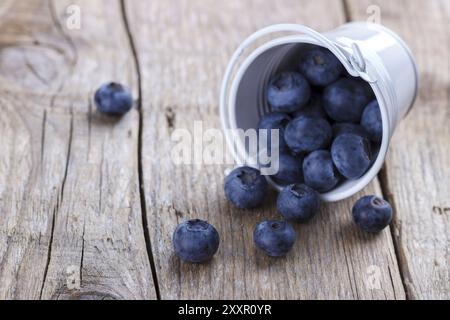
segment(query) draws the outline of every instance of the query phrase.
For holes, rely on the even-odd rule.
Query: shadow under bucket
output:
[[[323,201],[330,202],[342,200],[360,191],[374,179],[383,165],[392,135],[399,122],[408,112],[412,106],[416,97],[418,88],[418,76],[416,64],[408,47],[398,36],[388,29],[380,25],[362,22],[356,22],[343,25],[336,29],[322,34],[304,26],[291,24],[274,25],[258,31],[245,40],[231,58],[222,84],[220,100],[220,112],[222,124],[230,151],[238,165],[244,165],[249,156],[244,139],[237,140],[229,134],[229,129],[256,129],[262,115],[271,111],[266,99],[266,89],[271,77],[295,64],[301,52],[312,46],[321,46],[330,50],[341,62],[348,73],[352,76],[361,78],[369,83],[379,104],[383,126],[383,136],[378,154],[369,170],[359,179],[345,181],[332,190],[321,195]],[[245,56],[245,51],[265,37],[273,37]],[[283,187],[275,183],[269,178],[269,182],[279,190]],[[289,34],[284,36],[279,36],[280,33]]]

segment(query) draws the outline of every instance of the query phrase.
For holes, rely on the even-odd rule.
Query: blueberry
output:
[[[362,113],[364,109],[371,100],[371,94],[367,88],[367,84],[363,80],[352,78],[343,78],[325,88],[323,96],[323,102],[325,110],[329,117],[338,122],[347,122],[358,123],[360,122]]]
[[[329,146],[332,136],[332,130],[330,125],[325,119],[306,117],[298,117],[290,122],[286,128],[285,133],[285,141],[294,154],[298,155],[314,151],[320,149],[324,149]]]
[[[321,96],[317,94],[313,94],[310,101],[306,106],[299,110],[293,113],[294,118],[301,117],[299,116],[304,116],[314,118],[324,118],[324,120],[327,116],[323,108],[322,104],[322,100]]]
[[[273,176],[272,177],[274,181],[280,184],[288,185],[289,184],[301,182],[303,180],[302,165],[303,162],[302,159],[297,158],[289,154],[280,154],[278,163],[279,167],[278,173]]]
[[[267,130],[267,149],[270,154],[271,148],[271,131],[269,130],[274,130],[279,129],[279,139],[278,143],[279,151],[283,151],[286,150],[287,146],[284,139],[284,132],[287,125],[291,120],[290,116],[284,113],[274,112],[262,116],[259,122],[258,127],[259,130]]]
[[[337,137],[332,144],[331,151],[332,158],[335,165],[340,174],[349,179],[356,179],[362,176],[369,168],[371,164],[371,148],[369,140],[360,136],[353,134],[342,134]]]
[[[178,225],[173,235],[173,244],[176,255],[184,261],[194,263],[201,263],[210,260],[218,250],[220,239],[217,230],[207,222],[198,219],[196,220],[189,220]]]
[[[375,142],[381,142],[383,133],[383,129],[382,122],[381,113],[378,102],[374,100],[364,109],[361,120],[361,124],[364,128],[368,134],[370,139]]]
[[[243,209],[248,209],[258,207],[264,200],[266,195],[267,185],[268,185],[266,179],[261,175],[259,170],[248,167],[239,167],[231,172],[225,179],[225,186],[224,188],[227,199],[237,207]]]
[[[279,193],[277,201],[277,210],[282,214],[285,219],[301,223],[308,221],[316,214],[319,209],[320,203],[319,195],[316,191],[304,184],[294,184],[286,187]]]
[[[96,91],[94,98],[97,108],[99,112],[111,116],[119,116],[124,114],[131,110],[133,103],[133,99],[130,90],[126,87],[118,83],[111,82],[103,85]]]
[[[332,83],[338,79],[342,73],[344,69],[341,63],[330,50],[322,47],[316,47],[310,50],[309,50],[301,57],[300,66],[300,70],[302,73],[311,84],[317,86],[326,86]]]
[[[375,233],[379,232],[385,228],[391,223],[393,215],[393,211],[391,205],[386,201],[376,196],[365,196],[357,201],[354,206],[352,210],[353,219],[356,224],[363,230],[370,233]]]
[[[296,235],[292,225],[285,221],[278,221],[270,220],[268,221],[264,221],[260,223],[255,227],[253,235],[256,247],[262,250],[268,255],[272,257],[280,257],[286,255],[292,248],[296,240]]]
[[[267,92],[267,99],[273,111],[278,112],[294,112],[305,106],[309,101],[311,93],[310,85],[301,74],[294,72],[283,72],[275,77],[270,83]]]
[[[303,165],[303,169],[305,184],[317,191],[322,193],[327,192],[331,190],[338,184],[340,176],[333,163],[330,152],[326,150],[319,150],[313,152],[304,159]]]
[[[332,126],[333,136],[335,138],[342,134],[349,133],[358,135],[365,138],[369,138],[367,133],[365,129],[361,126],[357,124],[351,123],[336,123]]]

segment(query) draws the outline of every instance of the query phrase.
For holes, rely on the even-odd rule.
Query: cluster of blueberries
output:
[[[380,109],[370,86],[362,79],[354,78],[347,74],[342,64],[329,50],[317,46],[305,51],[301,56],[298,71],[285,71],[275,76],[270,82],[267,88],[267,101],[272,110],[259,120],[258,130],[279,130],[279,138],[277,142],[268,139],[267,150],[273,150],[274,145],[279,150],[278,173],[270,177],[277,184],[284,186],[277,198],[277,209],[284,219],[263,221],[256,226],[253,234],[255,245],[269,256],[278,257],[286,255],[292,248],[297,237],[291,222],[303,223],[308,221],[318,212],[320,205],[320,194],[331,191],[344,181],[357,179],[364,175],[371,166],[379,150],[383,133]],[[173,242],[176,254],[184,261],[198,263],[211,259],[218,249],[220,240],[217,230],[207,222],[199,220],[190,220],[179,225],[174,233]],[[267,179],[255,168],[244,166],[233,170],[225,179],[225,196],[235,207],[242,209],[251,209],[260,206],[265,199],[268,187]],[[380,232],[392,221],[392,208],[388,202],[376,196],[366,196],[357,201],[352,210],[353,220],[362,230],[372,233]]]
[[[268,140],[267,150],[273,150],[273,144],[280,152],[278,161],[279,171],[271,179],[284,187],[278,195],[277,209],[285,220],[270,220],[259,223],[254,230],[254,244],[269,256],[278,257],[286,255],[292,248],[296,240],[296,235],[291,222],[303,223],[308,221],[318,212],[320,205],[320,193],[331,191],[343,181],[357,179],[367,172],[378,152],[382,138],[382,124],[379,106],[369,85],[362,80],[350,77],[336,57],[329,50],[315,46],[301,55],[298,71],[285,71],[274,77],[267,87],[267,99],[272,111],[261,118],[258,126],[259,130],[279,130],[279,141]],[[190,220],[179,224],[173,235],[173,245],[176,254],[184,261],[198,263],[210,260],[219,248],[220,238],[216,229],[206,221]],[[258,169],[245,166],[233,170],[225,179],[225,195],[232,204],[241,209],[251,209],[260,206],[266,198],[268,182]],[[366,196],[357,201],[352,210],[354,222],[364,231],[374,233],[383,230],[392,220],[392,209],[389,203],[377,196]],[[120,116],[131,110],[133,103],[132,95],[128,87],[112,82],[103,85],[96,91],[94,99],[99,112],[112,116]]]

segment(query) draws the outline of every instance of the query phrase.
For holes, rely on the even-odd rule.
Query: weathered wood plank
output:
[[[137,75],[119,1],[34,1],[13,1],[1,12],[0,57],[0,78],[2,114],[0,118],[0,270],[0,299],[9,298],[79,299],[132,298],[150,299],[155,297],[152,274],[143,234],[138,178],[138,112],[134,110],[121,120],[114,121],[95,114],[90,101],[93,91],[102,82],[114,79],[128,84],[137,91]],[[66,24],[68,17],[66,9],[69,5],[76,5],[81,11],[81,29],[68,30]]]
[[[170,155],[174,144],[170,138],[174,129],[187,129],[192,132],[194,121],[202,121],[204,128],[220,128],[218,109],[218,94],[222,75],[231,53],[246,36],[261,27],[278,22],[294,22],[303,23],[320,30],[330,29],[345,21],[341,2],[284,0],[268,2],[260,0],[234,1],[173,1],[128,1],[127,8],[140,63],[143,95],[143,158],[144,181],[149,227],[162,299],[189,298],[199,299],[224,298],[265,298],[274,299],[293,298],[404,299],[404,293],[389,229],[378,236],[368,236],[359,232],[351,223],[350,209],[356,197],[337,204],[326,205],[315,220],[308,224],[297,228],[299,239],[294,250],[286,259],[276,260],[266,258],[256,251],[252,242],[252,232],[256,223],[264,218],[279,217],[269,200],[265,208],[251,212],[235,210],[226,202],[222,189],[224,166],[177,166],[172,163]],[[172,254],[171,236],[178,222],[190,218],[207,219],[217,227],[222,237],[219,253],[210,265],[190,265],[182,263]],[[376,180],[364,193],[381,193]],[[275,202],[272,194],[270,201]]]
[[[450,228],[450,129],[449,125],[450,77],[449,43],[450,35],[450,2],[443,0],[417,1],[362,1],[350,0],[349,11],[353,19],[364,19],[368,5],[378,5],[381,15],[381,23],[399,33],[412,49],[417,60],[420,72],[420,89],[419,96],[414,108],[397,130],[393,139],[391,149],[386,162],[385,175],[383,181],[385,190],[395,207],[396,215],[393,224],[395,239],[408,296],[413,299],[450,299],[449,258]]]

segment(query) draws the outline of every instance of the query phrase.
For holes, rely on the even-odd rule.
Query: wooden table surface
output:
[[[450,131],[450,0],[349,0],[341,1],[319,0],[229,0],[225,1],[205,0],[109,1],[103,0],[1,0],[0,9],[0,299],[260,299],[449,299]],[[174,164],[169,157],[174,144],[170,137],[175,128],[192,130],[194,121],[203,121],[204,128],[220,128],[218,92],[226,64],[237,45],[249,34],[264,26],[282,22],[302,23],[323,32],[350,20],[364,20],[379,9],[382,23],[400,34],[411,47],[419,65],[421,82],[418,99],[413,110],[397,129],[383,171],[365,190],[353,198],[337,203],[324,205],[318,216],[309,224],[296,227],[299,238],[292,253],[280,260],[268,259],[256,251],[252,242],[252,229],[261,219],[277,217],[272,194],[263,209],[252,211],[237,211],[226,202],[222,188],[225,165],[191,166]],[[205,218],[217,227],[223,239],[218,254],[210,264],[192,265],[182,263],[173,255],[171,237],[176,224],[188,218]],[[379,194],[391,201],[395,209],[395,219],[390,227],[377,236],[364,235],[352,225],[350,210],[356,198],[364,194]],[[91,101],[97,85],[112,79],[128,84],[139,98],[136,109],[117,121],[97,115]],[[73,28],[70,20],[77,8],[81,9],[81,28]]]

